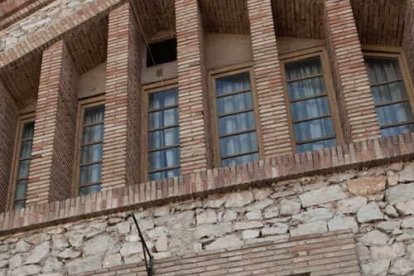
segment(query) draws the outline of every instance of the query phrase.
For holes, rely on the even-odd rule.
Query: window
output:
[[[19,125],[17,150],[15,156],[15,170],[13,173],[13,190],[12,197],[13,201],[12,206],[16,209],[25,207],[28,180],[31,157],[33,139],[34,129],[34,118],[28,119],[22,119]]]
[[[290,116],[296,148],[296,151],[301,152],[320,150],[327,147],[335,146],[337,142],[337,133],[333,119],[333,115],[330,108],[333,100],[328,94],[328,90],[321,59],[322,56],[318,54],[304,58],[300,58],[293,61],[287,61],[284,66]]]
[[[370,85],[378,118],[382,136],[390,136],[397,135],[414,131],[414,117],[406,90],[405,80],[401,71],[399,58],[396,56],[391,57],[371,56],[365,57],[365,62],[367,67]]]
[[[217,125],[218,150],[218,163],[222,166],[229,166],[254,161],[259,159],[259,146],[256,128],[257,123],[256,121],[254,97],[251,84],[250,75],[250,70],[238,73],[233,73],[230,75],[219,75],[214,77],[215,97],[215,105],[216,115],[214,120]]]
[[[104,105],[100,105],[84,106],[81,109],[81,128],[80,133],[81,133],[79,149],[79,164],[77,178],[79,179],[78,186],[80,195],[84,195],[93,192],[97,192],[101,190],[101,175],[102,165],[103,143],[104,121]]]
[[[180,155],[179,132],[178,103],[178,92],[177,87],[165,90],[148,93],[148,148],[149,170],[149,180],[157,180],[177,176],[180,174]]]
[[[175,38],[171,39],[149,44],[147,50],[147,67],[149,67],[169,62],[174,61],[177,59],[177,42]]]

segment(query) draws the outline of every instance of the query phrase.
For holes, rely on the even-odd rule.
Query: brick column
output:
[[[5,210],[7,202],[11,168],[13,155],[14,142],[16,130],[17,116],[17,108],[15,103],[13,99],[0,81],[0,212],[3,212]]]
[[[45,50],[43,54],[37,103],[34,135],[33,139],[32,160],[30,165],[27,195],[27,205],[51,201],[60,200],[70,197],[73,171],[73,161],[75,138],[77,103],[77,84],[78,74],[73,63],[71,56],[65,42],[59,41]]]
[[[141,50],[137,30],[138,26],[134,19],[130,4],[127,2],[109,13],[109,21],[106,74],[105,116],[103,156],[102,183],[102,189],[106,189],[123,186],[127,184],[139,183],[139,164],[140,129],[139,125],[141,120],[139,115],[140,105],[140,96],[141,92],[139,87],[140,69],[140,54]]]
[[[286,95],[282,78],[275,32],[272,9],[271,0],[247,0],[250,25],[251,41],[252,45],[254,64],[254,75],[256,83],[259,108],[260,124],[264,153],[265,157],[269,157],[291,153],[293,140],[291,138],[285,99]]]
[[[208,117],[207,99],[208,95],[207,90],[207,79],[203,59],[203,31],[198,3],[196,0],[176,0],[175,3],[176,28],[177,38],[179,101],[180,140],[181,148],[181,171],[183,175],[193,171],[202,170],[208,167],[210,162],[209,145],[207,137],[207,131],[209,122]]]
[[[403,40],[403,48],[407,61],[408,66],[411,73],[412,75],[414,72],[414,0],[406,0],[407,10],[406,8],[405,29]]]
[[[362,52],[351,4],[349,0],[325,0],[325,16],[326,38],[336,86],[341,113],[344,125],[345,135],[348,141],[357,141],[377,137],[380,135],[379,126],[375,111],[374,103],[369,84],[367,71],[365,66]]]

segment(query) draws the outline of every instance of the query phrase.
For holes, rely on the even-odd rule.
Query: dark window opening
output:
[[[177,43],[176,38],[171,39],[149,44],[147,48],[147,67],[149,67],[177,60]]]

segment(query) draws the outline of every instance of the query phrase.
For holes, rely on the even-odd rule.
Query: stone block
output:
[[[311,206],[325,203],[335,201],[346,198],[346,194],[344,193],[339,185],[334,185],[307,192],[299,196],[303,207],[307,207]]]
[[[362,196],[373,195],[378,193],[384,190],[386,186],[386,178],[382,176],[378,176],[380,177],[361,177],[347,181],[348,190],[353,194],[357,196]]]

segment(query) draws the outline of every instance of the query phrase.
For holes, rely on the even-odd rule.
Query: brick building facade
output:
[[[414,275],[414,52],[414,0],[18,0],[0,0],[0,275],[146,275],[143,263],[143,250],[132,220],[126,214],[135,213],[154,259],[154,275]]]

